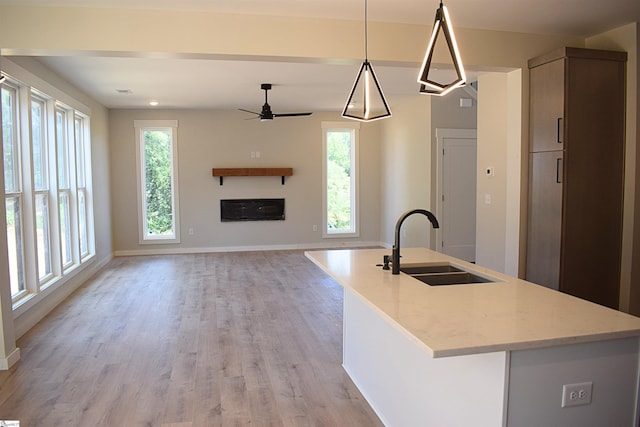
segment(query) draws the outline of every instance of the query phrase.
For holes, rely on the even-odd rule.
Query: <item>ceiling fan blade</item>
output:
[[[237,110],[241,111],[246,112],[260,116],[260,113],[244,109],[240,108]]]
[[[303,113],[285,113],[273,114],[274,117],[287,117],[304,116],[308,116],[312,114],[311,112],[305,112]]]
[[[262,121],[271,121],[277,117],[289,117],[304,116],[308,116],[312,114],[311,112],[291,113],[286,113],[274,114],[271,109],[271,107],[268,102],[268,91],[272,89],[272,84],[268,83],[261,84],[261,89],[264,90],[265,96],[265,101],[260,113],[244,109],[240,109],[238,110],[254,114]]]

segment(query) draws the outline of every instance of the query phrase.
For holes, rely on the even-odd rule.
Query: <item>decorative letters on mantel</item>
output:
[[[212,168],[212,176],[219,177],[220,185],[223,185],[223,177],[236,176],[280,176],[282,185],[284,185],[285,180],[285,176],[293,176],[293,168]]]

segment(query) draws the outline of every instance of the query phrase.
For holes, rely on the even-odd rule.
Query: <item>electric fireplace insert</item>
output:
[[[222,199],[220,202],[221,222],[248,221],[262,221],[285,220],[285,199]]]

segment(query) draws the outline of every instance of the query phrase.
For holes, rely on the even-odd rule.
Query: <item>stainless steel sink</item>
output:
[[[400,271],[426,284],[434,286],[470,284],[489,283],[494,280],[472,272],[466,271],[456,266],[446,263],[439,264],[409,265],[405,266],[401,266]]]

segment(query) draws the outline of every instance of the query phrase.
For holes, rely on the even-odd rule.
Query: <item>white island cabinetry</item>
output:
[[[306,252],[309,258],[344,287],[344,333],[343,366],[384,423],[389,427],[432,426],[519,426],[562,425],[600,426],[605,425],[632,426],[637,424],[638,377],[640,322],[638,318],[425,249],[402,249],[402,263],[450,263],[492,279],[491,283],[443,286],[429,286],[405,274],[395,275],[378,267],[388,249]],[[592,383],[591,404],[562,408],[563,385]]]

